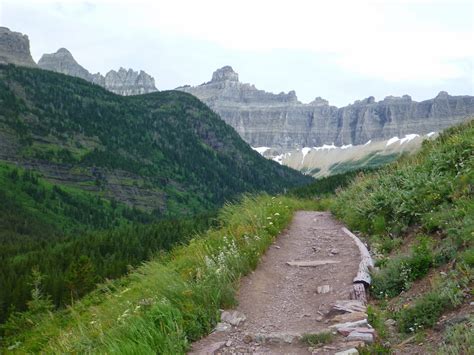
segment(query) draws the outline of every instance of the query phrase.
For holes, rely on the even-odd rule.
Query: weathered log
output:
[[[342,231],[351,237],[355,242],[359,249],[361,256],[361,260],[357,274],[353,281],[355,283],[363,283],[364,285],[369,286],[371,282],[371,279],[369,271],[374,265],[373,261],[368,250],[361,240],[347,229],[343,226]]]
[[[358,282],[353,284],[353,288],[351,292],[350,297],[352,300],[356,300],[362,302],[365,306],[367,303],[367,301],[365,287],[363,283]]]

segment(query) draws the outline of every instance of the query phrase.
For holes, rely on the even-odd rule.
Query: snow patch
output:
[[[420,136],[417,134],[407,134],[409,135],[405,135],[405,137],[401,139],[400,140],[400,145],[405,144],[403,143],[408,142]]]
[[[371,144],[372,141],[370,140],[368,141],[363,145],[366,146],[370,144]]]
[[[386,144],[386,146],[388,146],[400,140],[397,136],[395,137],[394,137],[388,140]]]
[[[273,160],[277,162],[281,165],[282,165],[282,161],[284,156],[284,154],[279,154],[281,155],[278,155],[272,158],[272,160]]]
[[[303,147],[302,149],[302,153],[303,157],[301,163],[303,163],[306,155],[311,151],[311,148],[309,147]]]
[[[431,132],[425,135],[428,137],[431,137],[437,133],[435,132]]]
[[[348,149],[353,147],[353,145],[351,144],[347,145],[343,145],[339,148],[342,149]]]
[[[330,145],[324,144],[323,146],[319,147],[313,147],[313,149],[317,151],[324,150],[329,150],[338,148],[333,144],[335,143],[333,143]]]
[[[260,154],[263,155],[265,151],[270,150],[268,149],[272,149],[270,147],[266,147],[262,146],[264,147],[252,147],[252,149],[256,151]]]

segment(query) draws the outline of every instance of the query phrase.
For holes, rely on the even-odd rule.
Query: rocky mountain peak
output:
[[[28,36],[18,32],[13,32],[8,28],[4,27],[0,27],[0,64],[13,64],[21,66],[36,67],[36,64],[33,59],[30,52],[30,46]]]
[[[56,54],[68,55],[72,57],[72,55],[70,51],[65,48],[61,48],[57,50]]]
[[[92,75],[76,61],[70,51],[65,48],[60,48],[54,53],[49,54],[45,54],[39,59],[38,66],[43,69],[58,72],[64,74],[73,76],[81,78],[85,80],[92,81]]]
[[[60,48],[57,52],[50,54],[44,54],[41,58],[38,64],[40,68],[78,77],[104,87],[108,90],[120,95],[135,95],[148,93],[158,91],[155,86],[155,79],[143,71],[138,72],[131,69],[126,69],[120,66],[119,71],[111,70],[104,77],[101,73],[92,74],[87,70],[77,63],[70,51],[65,48]]]
[[[329,102],[326,100],[318,96],[314,100],[310,102],[310,105],[317,106],[322,106],[329,105]]]
[[[449,96],[448,92],[444,91],[440,91],[436,97],[436,99],[448,99],[449,97]]]
[[[213,73],[211,82],[232,81],[238,82],[239,80],[238,73],[235,72],[231,66],[225,66],[219,69],[218,69]]]
[[[154,78],[152,77],[142,70],[139,72],[121,67],[118,71],[112,70],[105,75],[105,87],[111,91],[121,95],[135,95],[148,93],[156,91]]]

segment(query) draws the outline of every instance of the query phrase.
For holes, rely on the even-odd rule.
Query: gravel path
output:
[[[329,323],[326,315],[337,300],[348,300],[352,285],[352,280],[356,274],[360,258],[359,250],[353,240],[340,229],[344,226],[327,212],[298,211],[295,215],[290,227],[280,235],[262,258],[260,263],[254,272],[242,279],[237,299],[239,304],[235,310],[244,314],[246,318],[244,322],[226,331],[217,331],[193,344],[191,354],[210,354],[217,348],[216,354],[246,354],[250,353],[283,354],[309,354],[308,346],[297,341],[288,344],[283,340],[296,334],[315,333],[328,329]],[[325,348],[318,349],[319,353],[333,353],[341,349],[347,349],[348,345],[336,339],[335,343]],[[306,261],[332,262],[327,264],[310,267],[291,266],[286,263],[294,261]]]

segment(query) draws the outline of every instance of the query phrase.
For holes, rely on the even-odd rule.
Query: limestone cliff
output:
[[[396,97],[387,97],[377,103],[372,96],[341,108],[329,105],[327,101],[319,97],[306,105],[298,101],[295,92],[274,94],[259,90],[252,85],[239,82],[238,76],[229,65],[216,71],[210,81],[195,87],[187,86],[176,89],[191,93],[206,103],[240,134],[251,146],[276,148],[284,151],[305,147],[319,147],[325,144],[346,145],[362,144],[370,140],[382,140],[413,133],[424,134],[434,131],[439,131],[454,124],[461,122],[474,115],[474,96],[451,96],[443,92],[433,99],[420,102],[413,101],[410,96]]]
[[[85,68],[78,64],[72,55],[68,50],[64,48],[60,48],[56,53],[49,54],[45,54],[39,59],[38,66],[43,69],[58,72],[64,74],[78,77],[88,81],[93,81],[93,76]]]
[[[91,74],[88,70],[79,65],[70,52],[66,48],[61,48],[56,53],[48,54],[44,54],[38,62],[38,66],[43,69],[59,72],[68,75],[75,76],[94,83],[103,87],[110,91],[120,95],[135,95],[148,93],[158,91],[155,86],[155,79],[143,71],[138,72],[131,69],[120,68],[119,71],[111,70],[104,76],[99,73],[95,74]]]
[[[35,67],[36,65],[30,53],[30,48],[28,36],[24,35],[20,33],[11,31],[5,27],[0,27],[0,64],[13,64],[22,66]]]

